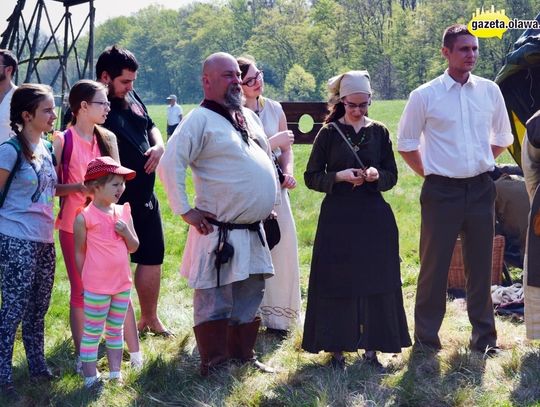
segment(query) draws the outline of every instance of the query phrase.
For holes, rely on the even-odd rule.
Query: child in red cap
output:
[[[96,368],[98,344],[104,328],[109,366],[109,379],[122,381],[120,371],[123,348],[123,325],[129,302],[132,283],[128,253],[136,252],[139,242],[133,224],[129,202],[122,205],[116,205],[125,189],[125,182],[135,178],[136,172],[124,167],[110,157],[104,156],[92,160],[88,165],[84,181],[86,187],[91,191],[93,198],[89,205],[80,211],[75,220],[74,226],[75,256],[77,268],[82,276],[84,295],[84,330],[80,350],[85,386],[90,387],[99,382]]]

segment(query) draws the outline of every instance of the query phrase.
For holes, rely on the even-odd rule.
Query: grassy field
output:
[[[60,253],[52,303],[47,318],[46,344],[48,361],[51,367],[61,374],[61,378],[50,385],[29,383],[22,343],[17,341],[14,360],[16,384],[23,395],[20,405],[77,406],[81,405],[116,406],[377,406],[509,406],[540,405],[540,353],[537,344],[526,342],[523,324],[506,319],[497,319],[500,345],[506,350],[502,356],[487,360],[469,351],[467,347],[470,329],[463,301],[450,301],[441,334],[444,349],[436,355],[416,355],[407,349],[400,355],[382,355],[381,361],[388,366],[387,374],[379,374],[362,364],[358,354],[347,354],[348,368],[346,372],[336,372],[327,366],[329,359],[328,354],[312,355],[300,350],[302,330],[297,328],[283,343],[261,332],[256,349],[262,359],[280,370],[276,375],[265,375],[244,367],[231,367],[229,371],[204,379],[198,376],[198,356],[192,331],[191,291],[177,273],[187,230],[187,226],[170,212],[162,188],[158,184],[157,189],[161,201],[166,238],[166,253],[160,302],[160,317],[178,335],[172,341],[149,337],[141,342],[146,359],[145,368],[140,373],[130,372],[127,362],[123,369],[126,379],[124,387],[107,386],[101,395],[89,395],[82,388],[82,379],[74,373],[68,318],[69,287]],[[395,211],[399,228],[405,303],[410,328],[413,322],[412,313],[418,264],[419,207],[418,198],[421,182],[397,157],[400,176],[397,186],[384,195]],[[322,194],[307,190],[302,177],[311,146],[298,144],[295,148],[296,173],[300,185],[290,194],[298,230],[301,272],[302,297],[305,302],[312,245]],[[386,123],[395,137],[398,120],[404,105],[403,101],[374,102],[370,112],[371,117]],[[165,106],[150,106],[150,111],[158,126],[165,131]],[[107,371],[105,357],[98,362],[101,369]],[[505,155],[502,160],[510,163],[509,155]]]

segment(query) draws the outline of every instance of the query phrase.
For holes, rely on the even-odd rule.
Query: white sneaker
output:
[[[123,377],[121,372],[119,371],[117,372],[110,372],[109,375],[109,382],[114,383],[118,385],[123,385],[124,383]]]
[[[103,382],[99,374],[95,376],[91,377],[85,377],[84,380],[84,387],[87,389],[93,389],[98,390],[102,388],[103,386]]]
[[[82,360],[81,362],[80,357],[77,357],[75,365],[75,370],[77,374],[81,376],[83,375],[82,366]]]
[[[143,361],[141,360],[132,360],[134,359],[130,360],[130,365],[131,369],[135,371],[139,371],[142,370],[143,366]]]

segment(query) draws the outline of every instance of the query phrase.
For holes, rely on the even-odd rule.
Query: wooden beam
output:
[[[327,103],[323,102],[280,102],[283,108],[287,119],[288,128],[295,134],[295,144],[311,144],[322,126],[324,122],[324,119],[328,113],[327,107]],[[299,126],[299,122],[304,115],[310,116],[313,121],[313,128],[309,131],[304,133]]]

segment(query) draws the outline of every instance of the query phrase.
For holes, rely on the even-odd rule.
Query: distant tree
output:
[[[132,51],[140,63],[139,72],[136,86],[145,100],[164,103],[164,98],[176,88],[177,74],[173,61],[175,48],[178,41],[178,12],[155,5],[144,8],[133,16],[129,37],[124,45]]]
[[[324,100],[326,97],[326,83],[329,78],[345,70],[350,66],[349,55],[349,43],[348,34],[341,23],[346,16],[343,7],[338,4],[336,0],[319,0],[310,8],[307,41],[305,48],[306,59],[305,66],[308,71],[312,72],[316,80],[319,99]]]
[[[200,101],[202,94],[200,83],[201,65],[205,58],[212,53],[220,51],[227,52],[236,56],[246,52],[245,44],[248,39],[244,36],[251,32],[249,20],[246,16],[247,9],[236,1],[232,6],[203,3],[194,4],[181,10],[182,18],[178,28],[179,38],[176,47],[177,69],[181,76],[180,80],[181,86],[192,102]]]
[[[265,71],[266,91],[276,98],[307,99],[323,100],[326,96],[326,82],[328,78],[351,69],[366,69],[370,72],[376,97],[384,99],[405,98],[412,89],[442,73],[446,64],[440,53],[442,32],[445,27],[454,23],[468,23],[475,9],[484,3],[473,0],[456,0],[451,2],[440,0],[224,0],[210,3],[191,3],[175,11],[156,6],[147,7],[129,17],[119,17],[108,20],[96,28],[95,45],[96,57],[105,47],[116,43],[133,51],[141,65],[136,87],[146,100],[163,102],[163,95],[179,92],[182,102],[198,102],[202,97],[200,79],[202,62],[209,54],[219,51],[228,52],[236,56],[247,53],[253,55]],[[508,30],[502,38],[480,39],[480,58],[474,73],[492,79],[504,62],[504,58],[521,32]],[[505,9],[509,18],[532,19],[540,8],[540,0],[493,0],[496,10]],[[297,72],[307,82],[298,84],[290,72]]]
[[[307,38],[308,32],[307,19],[309,8],[305,0],[283,0],[276,2],[274,6],[264,10],[261,22],[254,30],[253,34],[246,44],[246,51],[257,58],[261,63],[272,67],[275,73],[274,78],[274,86],[283,87],[286,74],[295,63],[304,65],[307,52]]]
[[[131,34],[134,24],[134,18],[122,16],[120,17],[115,17],[107,20],[96,28],[94,42],[95,58],[108,46],[116,44],[123,46],[125,46]]]
[[[313,75],[305,71],[305,69],[298,64],[294,64],[287,74],[285,79],[284,90],[287,99],[291,101],[296,101],[311,100],[316,92],[316,83]]]

